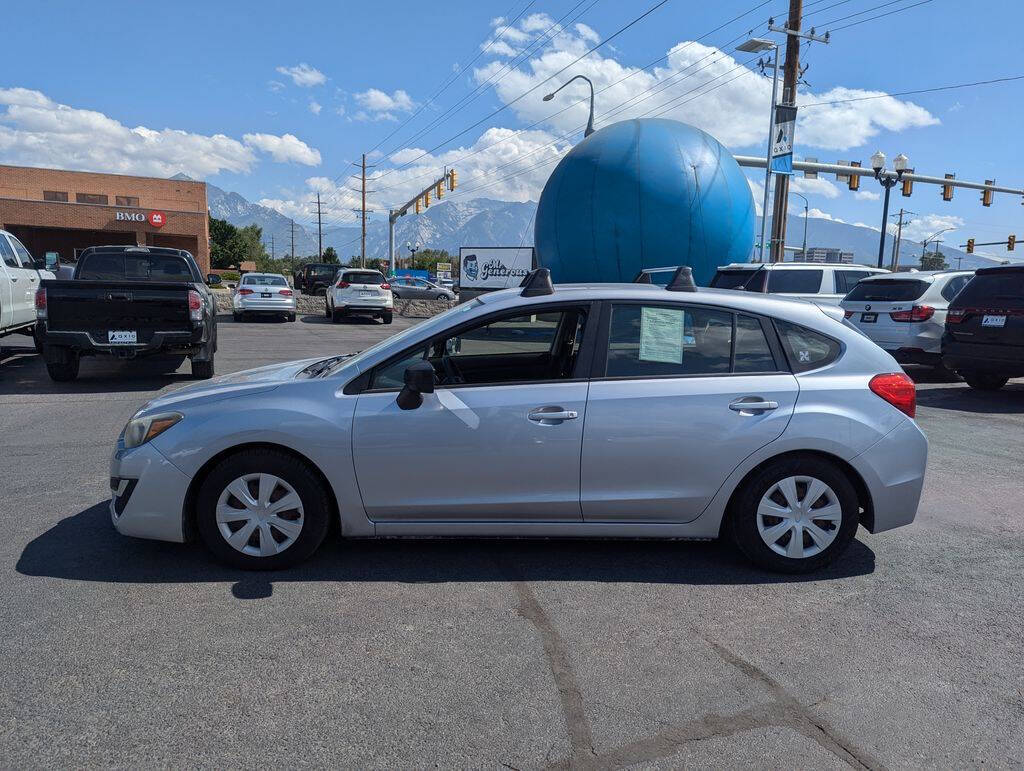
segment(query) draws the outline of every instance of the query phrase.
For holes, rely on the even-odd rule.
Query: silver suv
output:
[[[522,288],[489,293],[407,329],[362,352],[268,366],[155,398],[132,418],[119,438],[110,467],[113,526],[128,535],[182,542],[195,532],[219,559],[244,568],[282,568],[312,555],[334,524],[342,537],[401,536],[540,536],[712,539],[726,534],[757,564],[779,571],[811,571],[833,560],[850,544],[859,524],[874,533],[909,524],[915,517],[924,477],[927,442],[914,420],[915,386],[890,356],[844,322],[841,310],[756,294],[695,288],[682,269],[667,288],[635,284],[552,287],[544,269],[529,274]]]

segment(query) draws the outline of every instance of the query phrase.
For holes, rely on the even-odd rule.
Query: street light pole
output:
[[[807,248],[807,229],[809,208],[808,199],[803,195],[794,191],[791,191],[792,194],[801,198],[804,202],[805,215],[804,216],[803,242],[802,249],[802,259],[806,260],[807,256],[806,252]]]
[[[884,188],[884,197],[883,212],[877,262],[877,267],[882,269],[884,261],[884,250],[887,231],[889,202],[891,189],[901,182],[901,178],[908,165],[909,159],[902,153],[894,158],[894,167],[895,175],[893,176],[883,168],[887,157],[879,150],[870,158],[875,177]]]
[[[554,91],[544,96],[542,101],[549,101],[561,90],[576,80],[580,79],[586,81],[590,88],[590,103],[588,123],[584,133],[584,137],[588,137],[594,133],[594,87],[592,81],[587,77],[583,75],[576,75]]]
[[[762,52],[769,50],[773,51],[772,72],[772,92],[769,113],[768,137],[766,155],[764,190],[762,208],[762,218],[758,258],[758,262],[764,262],[764,256],[769,189],[771,181],[772,133],[774,125],[778,86],[778,64],[779,44],[771,40],[759,38],[750,38],[736,49],[748,53]]]

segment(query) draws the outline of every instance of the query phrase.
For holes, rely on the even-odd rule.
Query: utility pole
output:
[[[271,236],[271,255],[272,259],[276,259],[275,248],[275,238],[273,233]]]
[[[771,247],[770,258],[772,262],[783,262],[788,208],[789,174],[777,174],[775,180]],[[785,61],[783,71],[783,90],[782,103],[786,105],[796,105],[796,91],[799,75],[799,52],[801,40],[799,36],[787,33]],[[797,32],[801,29],[803,0],[789,0],[789,12],[786,28]]]
[[[361,240],[360,267],[365,267],[366,218],[366,154],[362,153],[361,194]]]
[[[901,236],[904,223],[904,215],[914,213],[901,208],[898,214],[898,219],[897,232],[893,243],[891,259],[891,265],[890,270],[897,273],[899,262],[899,257]]]
[[[295,257],[294,236],[295,230],[295,226],[294,219],[290,219],[291,241],[291,251],[290,255],[293,259]]]
[[[322,259],[322,216],[320,195],[317,191],[317,209],[318,231],[318,259]]]

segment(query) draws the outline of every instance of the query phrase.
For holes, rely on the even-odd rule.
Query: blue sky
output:
[[[427,155],[422,154],[497,110],[615,31],[656,1],[578,0],[455,2],[336,3],[180,2],[151,7],[133,3],[16,3],[5,11],[5,61],[0,80],[0,162],[164,175],[182,170],[308,222],[311,198],[320,190],[332,224],[351,220],[357,197],[342,186],[355,167],[345,166],[399,128],[373,155],[380,192],[371,197],[377,211],[411,195],[447,162],[457,165],[465,194],[513,200],[534,199],[558,157],[580,138],[583,88],[570,87],[549,104],[539,100],[551,83]],[[762,153],[768,85],[756,74],[735,78],[734,39],[750,29],[763,36],[768,15],[784,16],[786,1],[722,0],[714,4],[673,0],[566,72],[589,74],[604,91],[597,96],[597,127],[668,103],[666,116],[697,124],[739,153]],[[916,2],[904,0],[825,26],[820,25],[884,4],[887,0],[804,0],[808,25],[835,29],[831,45],[805,48],[807,101],[897,92],[1023,74],[1018,34],[1024,19],[1024,3],[1000,0],[971,4],[937,0],[876,20],[836,29]],[[865,161],[879,147],[891,157],[903,151],[917,170],[1024,187],[1024,159],[1020,139],[1024,80],[1010,83],[804,110],[796,135],[796,156]],[[948,224],[960,228],[951,239],[995,240],[1015,231],[1024,239],[1024,212],[1019,199],[998,195],[992,208],[982,208],[975,192],[958,191],[952,203],[941,202],[937,189],[918,187],[912,199],[893,199],[918,214],[907,233],[918,238]],[[882,213],[875,182],[865,179],[859,197],[828,181],[800,184],[816,214],[877,227]],[[419,137],[415,135],[476,89],[476,96]],[[703,34],[750,10],[744,17],[694,44]],[[427,99],[450,78],[451,84],[433,102]],[[644,72],[634,70],[668,56]]]

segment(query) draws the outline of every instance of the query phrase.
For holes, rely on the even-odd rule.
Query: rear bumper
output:
[[[236,298],[233,302],[233,307],[236,312],[255,313],[294,313],[296,310],[296,302],[294,298],[278,300],[270,299],[242,299]]]
[[[198,325],[187,331],[155,331],[149,341],[134,345],[112,345],[104,341],[95,339],[92,333],[81,331],[56,331],[46,330],[43,339],[46,345],[70,348],[80,353],[92,354],[97,353],[131,358],[175,350],[187,352],[197,348],[208,342],[205,325]]]
[[[379,313],[392,311],[394,304],[390,301],[385,302],[375,303],[360,302],[356,303],[338,302],[335,306],[336,310],[359,314],[370,313]]]
[[[916,516],[922,490],[927,460],[927,439],[915,422],[907,419],[872,446],[849,461],[864,480],[872,500],[872,518],[865,524],[872,534],[910,524]]]
[[[1024,346],[1015,346],[981,343],[970,343],[956,340],[948,333],[942,338],[942,362],[947,368],[958,371],[968,371],[995,374],[1007,377],[1024,377]]]
[[[937,366],[941,364],[942,360],[941,354],[938,350],[932,351],[928,351],[917,348],[895,348],[891,349],[884,346],[882,347],[895,358],[898,363],[903,364],[916,364],[932,366]]]

